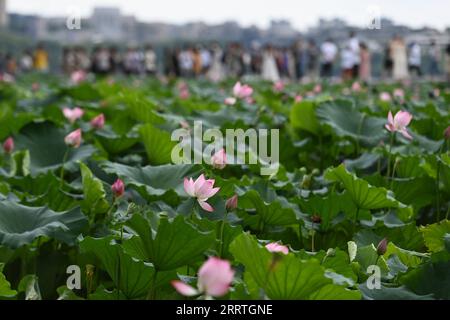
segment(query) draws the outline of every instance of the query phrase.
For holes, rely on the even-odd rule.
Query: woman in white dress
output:
[[[208,71],[207,76],[211,81],[216,82],[220,81],[222,80],[224,76],[223,55],[223,51],[219,45],[218,44],[214,44],[212,48],[212,59],[211,66]]]
[[[408,73],[407,62],[408,64],[407,55],[407,51],[406,46],[402,38],[396,35],[391,42],[390,48],[391,56],[393,63],[393,76],[394,80],[403,80],[408,78]]]
[[[274,82],[276,82],[280,80],[280,78],[277,66],[275,57],[275,53],[273,49],[270,45],[267,45],[263,53],[262,62],[262,77],[264,80],[268,80]]]

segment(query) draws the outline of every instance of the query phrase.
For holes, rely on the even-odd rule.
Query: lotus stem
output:
[[[392,147],[395,141],[395,132],[393,133],[391,133],[388,155],[387,172],[386,179],[388,180],[390,176],[391,166],[391,157]]]
[[[227,216],[227,212],[226,212],[222,221],[221,220],[220,235],[220,244],[219,257],[222,258],[223,258],[223,252],[224,242],[223,238],[224,232],[224,228],[226,221]]]
[[[392,172],[390,186],[390,190],[393,190],[393,186],[395,173],[397,168],[398,163],[397,158],[394,162],[394,164]]]
[[[441,162],[439,157],[441,154],[442,153],[444,144],[442,144],[439,150],[439,153],[437,157],[436,156],[437,161],[436,178],[436,222],[439,222],[440,220],[440,194],[439,190],[440,180],[440,176]]]
[[[64,183],[64,177],[65,163],[66,163],[69,152],[69,151],[68,147],[65,152],[63,157],[62,166],[60,174],[60,188],[62,188]]]
[[[147,300],[155,300],[156,286],[157,273],[158,273],[157,269],[155,269],[155,271],[153,275],[152,284],[152,285],[149,291],[147,296]]]

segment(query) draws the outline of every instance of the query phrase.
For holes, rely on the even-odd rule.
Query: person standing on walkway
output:
[[[420,45],[416,42],[414,40],[411,45],[409,51],[409,59],[408,57],[409,68],[410,74],[415,77],[419,77],[422,75],[421,66],[421,49]]]
[[[336,56],[338,52],[337,46],[334,43],[331,38],[329,38],[321,45],[320,49],[321,53],[321,77],[327,78],[331,78],[333,74],[333,67]]]
[[[370,82],[371,76],[371,55],[368,47],[366,43],[362,42],[360,44],[360,57],[359,76],[360,80],[366,83]]]
[[[49,68],[49,64],[48,53],[44,48],[42,44],[38,44],[34,53],[34,57],[33,66],[36,71],[41,72],[47,72]]]
[[[407,52],[405,44],[403,40],[400,36],[396,35],[391,42],[390,47],[391,56],[393,63],[393,76],[394,80],[398,81],[400,80],[404,80],[408,78],[407,59]]]

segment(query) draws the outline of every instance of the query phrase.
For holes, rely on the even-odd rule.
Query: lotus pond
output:
[[[251,79],[236,87],[232,80],[217,84],[200,81],[173,81],[150,79],[100,79],[74,84],[60,78],[34,75],[11,83],[0,83],[0,140],[3,146],[0,156],[0,299],[357,299],[450,299],[450,128],[450,90],[446,84],[424,82],[406,85],[381,83],[369,86],[358,84],[274,84]],[[223,150],[217,152],[210,163],[174,163],[172,152],[179,142],[173,140],[172,133],[180,128],[191,134],[195,123],[225,133],[227,129],[278,130],[277,148],[279,163],[271,174],[260,174],[267,164],[262,161],[234,164]],[[251,149],[242,153],[250,158]]]

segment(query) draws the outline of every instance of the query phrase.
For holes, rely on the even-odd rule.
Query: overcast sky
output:
[[[429,26],[442,29],[450,25],[450,0],[7,0],[9,12],[29,13],[47,16],[67,15],[70,7],[77,7],[83,16],[89,16],[94,6],[117,6],[126,14],[133,14],[141,21],[160,21],[176,23],[181,23],[193,21],[204,21],[210,23],[218,23],[229,20],[235,20],[245,26],[255,24],[261,27],[267,27],[270,20],[282,18],[290,20],[295,27],[302,30],[315,24],[319,17],[340,17],[355,25],[365,25],[368,15],[368,8],[376,6],[380,10],[382,15],[390,18],[399,23],[415,27]]]

